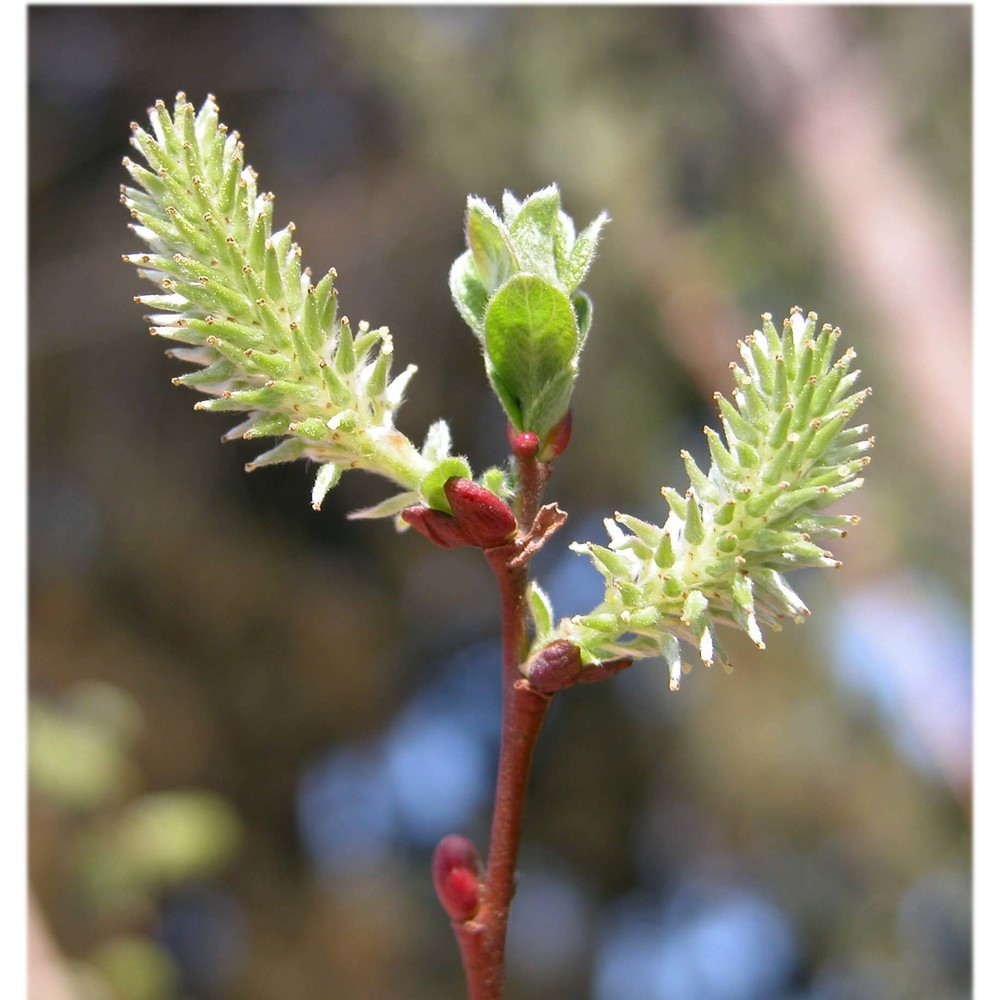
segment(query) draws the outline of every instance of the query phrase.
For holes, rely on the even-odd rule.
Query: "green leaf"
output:
[[[488,295],[480,280],[471,251],[467,251],[453,263],[449,276],[449,284],[453,300],[461,316],[477,335],[482,339],[484,316],[487,305]]]
[[[593,312],[591,298],[583,292],[577,292],[572,295],[572,303],[576,316],[578,332],[578,350],[582,350],[591,326]]]
[[[505,224],[510,225],[517,216],[521,209],[521,203],[510,191],[504,190],[502,197],[502,205]]]
[[[487,373],[489,382],[511,423],[519,431],[525,430],[524,422],[518,398],[506,385],[503,380],[489,362],[487,357]]]
[[[511,239],[520,269],[543,277],[553,282],[558,282],[555,254],[557,240],[562,234],[556,232],[559,225],[560,195],[554,184],[526,198],[510,228]]]
[[[509,480],[508,473],[498,467],[490,467],[479,477],[482,485],[502,499],[509,500],[513,499],[514,491]]]
[[[518,274],[502,286],[490,303],[486,314],[485,345],[490,366],[516,403],[524,418],[524,430],[531,430],[541,435],[552,426],[535,426],[537,415],[533,413],[533,403],[553,382],[565,377],[577,352],[577,329],[576,314],[568,297],[552,284],[536,276]],[[508,415],[517,423],[508,408]]]
[[[576,241],[575,227],[572,219],[564,212],[560,211],[557,216],[556,223],[554,227],[554,257],[557,274],[561,281],[568,258]]]
[[[609,220],[608,214],[603,212],[584,229],[577,238],[560,275],[567,290],[571,292],[581,284],[590,268],[594,259],[601,231]]]
[[[553,610],[549,598],[536,581],[532,581],[529,586],[528,593],[528,600],[530,612],[533,620],[535,641],[544,640],[552,633],[553,624]]]
[[[519,234],[533,226],[554,240],[556,225],[560,210],[560,194],[558,188],[554,183],[529,196],[521,205],[516,217],[510,225],[511,234],[516,243]]]
[[[451,457],[443,460],[423,478],[420,484],[420,494],[429,507],[451,514],[451,508],[444,491],[444,485],[450,478],[457,477],[472,479],[471,468],[464,458],[458,457]]]
[[[467,226],[467,242],[480,281],[488,294],[496,289],[512,274],[518,270],[515,254],[507,230],[493,209],[483,200],[471,196],[468,201]]]
[[[523,421],[526,429],[535,431],[542,440],[546,439],[550,430],[564,417],[569,407],[577,371],[574,361],[567,369],[545,385],[523,411]]]

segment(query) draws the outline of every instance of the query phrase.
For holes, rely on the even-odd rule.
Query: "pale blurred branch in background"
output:
[[[826,216],[838,263],[867,304],[883,336],[872,342],[885,353],[886,369],[897,374],[897,402],[906,405],[924,443],[919,458],[950,487],[944,494],[967,504],[971,481],[971,298],[968,246],[963,246],[940,200],[915,161],[901,146],[892,90],[871,44],[850,38],[850,12],[826,6],[748,6],[740,9],[718,8],[706,10],[724,57],[722,63],[739,71],[737,90],[775,133]]]
[[[28,909],[28,963],[29,985],[28,1000],[80,1000],[72,989],[64,967],[63,960],[57,951],[44,918],[35,901],[31,898]]]

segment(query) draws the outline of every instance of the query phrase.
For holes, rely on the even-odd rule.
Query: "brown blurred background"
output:
[[[611,683],[571,692],[556,705],[536,759],[509,954],[510,1000],[956,1000],[970,996],[970,288],[971,8],[957,7],[73,7],[30,8],[30,867],[41,975],[64,978],[78,1000],[439,1000],[463,996],[456,950],[428,880],[429,853],[439,836],[459,829],[485,843],[498,714],[497,615],[488,568],[473,552],[442,552],[383,523],[346,523],[345,513],[382,497],[380,483],[350,475],[315,514],[304,464],[243,474],[250,446],[218,443],[227,421],[190,410],[197,397],[168,383],[178,369],[149,338],[134,296],[148,290],[118,258],[137,247],[117,198],[129,127],[157,97],[214,95],[276,201],[276,222],[295,220],[306,264],[338,268],[343,311],[393,329],[399,365],[419,364],[400,426],[416,438],[441,415],[477,470],[504,460],[503,419],[485,384],[475,342],[450,303],[446,271],[462,248],[462,211],[470,191],[497,203],[505,186],[521,197],[554,180],[580,226],[605,208],[613,218],[589,280],[596,317],[574,401],[575,436],[549,487],[571,519],[536,564],[560,615],[585,610],[600,596],[599,577],[564,543],[602,537],[601,518],[616,509],[662,518],[661,484],[683,485],[679,448],[703,455],[713,389],[728,391],[736,339],[796,303],[843,328],[876,392],[862,413],[878,439],[867,485],[848,507],[864,520],[838,548],[844,569],[796,578],[813,618],[770,638],[766,653],[740,645],[733,676],[698,669],[670,696],[662,663],[644,662]]]

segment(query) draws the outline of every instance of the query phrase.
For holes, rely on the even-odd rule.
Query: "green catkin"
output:
[[[160,312],[150,320],[152,333],[193,348],[174,357],[200,367],[173,380],[213,396],[197,404],[198,410],[247,413],[246,419],[223,438],[277,436],[286,438],[247,467],[254,468],[302,457],[318,463],[322,474],[312,494],[321,500],[338,479],[329,469],[365,468],[403,487],[398,507],[425,500],[412,484],[422,482],[436,467],[392,423],[413,366],[397,382],[391,379],[392,343],[385,330],[373,337],[382,344],[375,364],[367,367],[362,352],[355,354],[349,322],[342,322],[335,336],[337,301],[333,268],[327,271],[314,289],[300,263],[301,251],[293,241],[294,224],[273,231],[273,194],[259,194],[256,172],[244,163],[241,137],[220,124],[215,100],[210,96],[198,111],[179,93],[172,110],[161,100],[150,109],[150,130],[134,125],[130,142],[148,166],[124,158],[123,164],[135,188],[123,184],[120,198],[133,219],[132,230],[149,245],[149,252],[123,257],[139,269],[140,276],[161,285],[162,294],[137,297],[137,301]],[[330,427],[331,416],[348,412],[354,415]],[[336,341],[336,372],[329,362]]]
[[[583,630],[573,623],[588,618],[564,619],[555,625],[551,636],[576,642],[587,659],[652,655],[646,643],[651,637],[668,663],[671,689],[679,686],[678,642],[690,643],[705,663],[729,663],[716,634],[719,624],[735,626],[762,648],[761,626],[778,627],[782,616],[800,620],[809,611],[781,574],[797,567],[832,567],[840,564],[816,541],[841,535],[858,519],[851,515],[825,516],[816,512],[858,488],[871,444],[866,425],[847,427],[850,417],[870,391],[852,389],[858,373],[849,369],[855,353],[849,349],[835,365],[831,363],[839,331],[827,325],[816,331],[816,317],[794,309],[779,333],[766,313],[761,328],[738,347],[746,368],[731,364],[737,387],[734,403],[716,393],[725,438],[706,428],[712,467],[705,473],[686,452],[683,456],[691,486],[686,497],[670,487],[661,489],[670,513],[659,545],[653,550],[645,528],[619,513],[611,547],[622,566],[598,556],[599,546],[572,547],[591,556],[606,578],[606,593],[600,608],[602,630]],[[659,612],[657,621],[644,612],[643,635],[637,639],[621,616],[636,599],[629,587],[641,588],[644,605]],[[609,632],[613,619],[621,624]]]

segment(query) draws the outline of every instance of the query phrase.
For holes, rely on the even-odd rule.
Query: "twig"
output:
[[[503,688],[501,744],[487,867],[478,908],[466,920],[452,919],[465,970],[469,1000],[500,1000],[503,990],[503,968],[508,918],[515,887],[515,868],[519,849],[523,812],[532,754],[552,697],[532,687],[520,672],[528,647],[528,613],[526,595],[530,557],[561,523],[554,508],[549,517],[543,518],[536,544],[532,544],[542,491],[551,467],[530,457],[518,456],[518,488],[515,506],[520,532],[514,543],[486,550],[486,555],[497,577],[501,601],[503,649]]]

